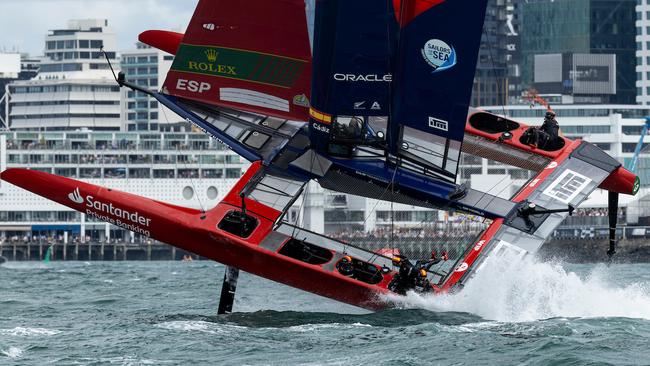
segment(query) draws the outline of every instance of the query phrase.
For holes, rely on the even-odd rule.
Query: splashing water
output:
[[[6,350],[0,350],[0,353],[6,356],[11,359],[16,359],[22,357],[23,353],[23,350],[17,347],[10,347]]]
[[[451,311],[472,313],[487,319],[508,322],[521,322],[558,317],[582,317],[586,318],[603,317],[618,317],[650,319],[650,283],[644,282],[622,286],[607,280],[612,274],[612,270],[604,266],[597,266],[585,278],[566,270],[558,263],[541,262],[531,257],[526,259],[502,257],[489,259],[476,275],[468,281],[466,286],[456,294],[437,296],[420,296],[411,292],[402,302],[405,307],[416,307],[436,311]]]

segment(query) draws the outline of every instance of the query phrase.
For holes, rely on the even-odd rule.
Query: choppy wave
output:
[[[245,327],[227,324],[222,324],[199,320],[195,321],[189,320],[182,321],[172,321],[156,324],[157,327],[164,329],[178,331],[182,331],[197,332],[215,334],[223,334],[238,329],[245,329]]]
[[[0,335],[17,336],[23,337],[40,336],[51,336],[56,335],[61,333],[60,331],[51,329],[41,328],[20,327],[16,327],[11,329],[0,329]]]
[[[473,313],[485,319],[507,322],[521,322],[560,317],[577,318],[616,317],[650,319],[650,284],[645,282],[634,283],[623,286],[610,280],[612,274],[610,269],[603,265],[593,268],[585,277],[566,270],[558,263],[541,262],[534,258],[520,259],[511,259],[507,258],[491,258],[460,292],[454,294],[439,296],[421,296],[411,293],[399,302],[407,307],[415,307],[435,311],[452,311]]]
[[[24,352],[23,350],[17,347],[12,346],[5,350],[0,350],[0,353],[11,359],[17,359],[23,356]]]

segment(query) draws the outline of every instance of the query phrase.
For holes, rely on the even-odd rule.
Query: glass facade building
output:
[[[535,55],[567,53],[616,54],[616,94],[611,96],[609,103],[634,104],[636,95],[635,53],[636,49],[635,36],[635,8],[636,2],[632,0],[613,1],[609,0],[562,0],[554,1],[547,0],[543,1],[530,1],[521,4],[521,42],[522,64],[522,83],[532,86]]]

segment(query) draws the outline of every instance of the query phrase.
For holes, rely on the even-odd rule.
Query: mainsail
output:
[[[454,0],[448,1],[405,0],[400,3],[397,14],[400,24],[399,44],[394,71],[388,139],[389,152],[404,166],[414,169],[425,169],[425,173],[431,173],[453,181],[456,175],[467,116],[487,0],[471,1]]]
[[[363,134],[342,136],[349,141],[352,137],[361,144],[370,142],[376,147],[379,140],[385,140],[385,153],[391,162],[405,169],[453,182],[457,172],[486,5],[488,1],[393,0],[380,1],[372,0],[321,0],[317,2],[314,41],[314,69],[312,81],[312,143],[322,151],[332,152],[332,145],[326,145],[330,139],[341,139],[341,131],[350,131],[359,124],[363,121]]]
[[[229,0],[200,0],[190,24],[178,49],[171,69],[164,85],[164,93],[221,107],[225,107],[282,118],[306,121],[308,115],[311,68],[311,52],[304,0],[250,0],[244,3],[234,3]]]

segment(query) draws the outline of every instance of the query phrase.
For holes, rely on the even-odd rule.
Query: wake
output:
[[[438,312],[443,311],[466,312],[474,314],[486,319],[507,322],[522,322],[559,317],[618,317],[650,319],[650,283],[643,282],[622,286],[607,280],[614,270],[603,265],[595,267],[585,278],[566,270],[558,263],[540,262],[534,258],[522,259],[496,258],[492,257],[485,265],[467,284],[465,288],[455,294],[438,296],[422,296],[412,293],[400,301],[404,306],[421,308]]]

